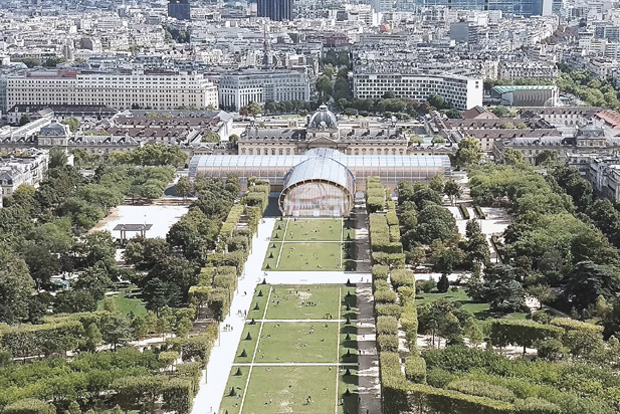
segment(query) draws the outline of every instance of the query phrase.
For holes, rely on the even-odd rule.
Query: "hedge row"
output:
[[[84,332],[84,328],[80,322],[76,320],[66,320],[54,323],[47,323],[39,325],[30,325],[0,326],[0,345],[4,348],[11,352],[14,357],[24,357],[42,355],[48,356],[56,354],[61,354],[77,349]]]
[[[366,177],[366,205],[368,213],[373,213],[385,210],[386,206],[386,192],[378,177]]]
[[[490,322],[490,339],[493,345],[501,347],[509,345],[514,345],[521,346],[525,349],[527,347],[533,347],[536,342],[540,340],[553,339],[560,339],[565,330],[556,326],[541,324],[530,320],[496,319]]]

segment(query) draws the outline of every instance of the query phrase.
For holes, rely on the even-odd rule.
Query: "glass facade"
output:
[[[349,215],[351,210],[351,195],[346,192],[341,188],[329,183],[321,182],[308,182],[297,186],[291,189],[282,195],[280,202],[280,208],[284,216],[329,216],[340,217]]]
[[[358,191],[364,191],[365,180],[366,176],[378,176],[383,184],[393,188],[402,180],[426,182],[430,178],[436,175],[450,176],[450,162],[448,156],[382,155],[347,155],[334,151],[330,158],[347,167],[356,179]],[[247,178],[253,176],[269,180],[274,189],[281,189],[284,185],[284,179],[291,168],[312,157],[314,149],[303,154],[294,155],[198,155],[193,157],[190,163],[189,170],[190,179],[199,175],[224,178],[230,173],[238,175],[241,179],[242,184],[247,183]]]

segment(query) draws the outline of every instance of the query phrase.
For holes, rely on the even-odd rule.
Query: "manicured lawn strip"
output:
[[[318,219],[308,218],[294,218],[276,222],[272,236],[272,240],[277,241],[282,241],[284,234],[284,230],[286,229],[285,241],[338,241],[342,240],[342,235],[341,226],[342,220],[339,218],[322,218]],[[288,227],[286,224],[288,220]]]
[[[281,252],[279,262],[276,267],[272,267],[272,270],[287,271],[328,271],[341,270],[341,249],[344,247],[339,243],[304,242],[294,243],[284,242]],[[267,268],[265,263],[264,268]]]
[[[253,325],[246,323],[235,355],[234,363],[250,363],[252,359],[252,355],[254,351],[258,338],[260,326],[259,323]],[[248,332],[250,335],[251,339],[247,340]],[[245,349],[245,357],[241,356]]]
[[[339,379],[339,397],[338,414],[358,414],[359,406],[358,371],[355,369],[349,368],[350,375],[346,375],[347,367],[341,367]],[[349,395],[347,395],[347,388],[349,391]]]
[[[349,320],[353,320],[357,319],[358,309],[356,305],[357,298],[354,287],[348,287],[344,286],[342,290],[341,316],[341,319],[345,320],[349,317]]]
[[[337,323],[333,322],[327,323],[311,323],[307,322],[283,323],[274,323],[270,322],[264,324],[256,357],[254,363],[327,363],[334,362],[337,337]]]
[[[220,412],[223,413],[228,412],[228,414],[239,414],[239,410],[244,388],[245,388],[248,374],[249,372],[249,367],[235,367],[234,365],[231,371],[229,377],[220,406]],[[241,373],[241,375],[236,375],[238,369]],[[234,395],[231,395],[231,389],[234,389]]]
[[[284,413],[307,414],[330,414],[334,412],[334,404],[336,400],[336,389],[335,375],[333,371],[336,367],[321,366],[319,367],[254,367],[247,392],[242,414],[271,414]],[[312,403],[307,403],[309,396]]]
[[[266,305],[267,297],[269,293],[270,285],[265,284],[265,285],[262,284],[257,287],[252,302],[248,311],[247,320],[250,321],[253,319],[258,320],[263,318],[264,310]]]
[[[267,311],[266,319],[337,319],[338,313],[338,293],[341,285],[282,285],[280,286],[274,286],[271,295],[271,302]]]

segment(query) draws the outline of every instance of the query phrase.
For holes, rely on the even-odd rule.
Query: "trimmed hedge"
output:
[[[405,266],[405,253],[394,253],[376,252],[372,252],[372,260],[373,264],[377,264],[384,265],[388,266],[393,269],[404,268]]]
[[[516,345],[525,347],[533,347],[536,342],[540,340],[551,339],[560,339],[565,330],[555,326],[542,324],[528,320],[500,319],[490,320],[490,338],[493,345],[502,347],[508,345]]]
[[[390,289],[388,284],[388,289],[375,290],[374,297],[375,303],[382,304],[395,304],[398,299],[398,295]]]
[[[28,398],[20,401],[15,402],[5,407],[2,413],[5,414],[55,414],[56,410],[53,405],[37,399]]]
[[[426,384],[426,361],[415,352],[410,354],[405,361],[405,375],[408,380],[414,383],[419,384]]]
[[[398,335],[398,321],[395,317],[391,316],[378,316],[376,326],[377,334],[382,335],[382,334],[393,335]]]
[[[381,279],[374,280],[374,283],[373,283],[375,294],[378,292],[383,291],[390,291],[391,293],[391,288],[389,283],[385,280]]]
[[[459,380],[451,382],[447,385],[447,389],[450,389],[461,392],[465,394],[491,398],[492,399],[501,401],[512,402],[516,399],[515,394],[510,390],[503,386],[490,384],[484,382],[471,380]]]
[[[470,215],[465,205],[463,204],[459,204],[458,207],[460,211],[462,216],[465,220],[469,220],[470,219]]]
[[[589,323],[583,322],[568,318],[555,318],[551,320],[550,324],[564,329],[566,331],[575,331],[594,332],[602,333],[605,327],[596,325]]]
[[[67,320],[62,322],[37,325],[0,326],[0,345],[8,350],[15,357],[24,357],[40,355],[45,355],[47,356],[59,353],[63,353],[74,350],[78,347],[79,341],[83,334],[83,328],[82,323],[76,320]]]
[[[381,279],[382,280],[388,280],[389,272],[389,267],[384,265],[374,265],[372,268],[372,274],[373,280]]]
[[[474,205],[474,209],[480,219],[486,219],[486,215],[484,213],[478,205]]]
[[[392,316],[398,319],[401,315],[402,311],[402,306],[395,304],[379,304],[375,306],[375,313],[377,317],[382,316]]]
[[[394,269],[390,274],[390,281],[394,289],[397,290],[401,287],[410,287],[415,288],[415,282],[413,273],[409,270],[405,269]]]
[[[382,334],[384,335],[379,335],[377,341],[379,352],[398,352],[399,346],[399,339],[397,335]]]

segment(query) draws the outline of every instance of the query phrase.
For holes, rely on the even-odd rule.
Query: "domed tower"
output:
[[[321,105],[316,113],[313,114],[308,123],[307,128],[307,137],[308,141],[325,140],[325,142],[335,142],[339,141],[340,137],[337,118],[335,114],[328,110],[327,105]]]

